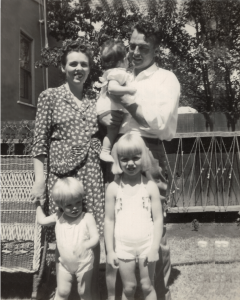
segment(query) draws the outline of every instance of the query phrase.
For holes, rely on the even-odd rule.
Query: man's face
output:
[[[140,33],[135,29],[134,30],[131,37],[130,42],[129,58],[132,62],[136,73],[140,73],[142,71],[146,69],[153,64],[154,60],[155,50],[156,49],[153,38],[146,39],[144,34]]]

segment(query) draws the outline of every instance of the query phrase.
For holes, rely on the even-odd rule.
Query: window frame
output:
[[[36,107],[35,98],[35,72],[34,63],[35,59],[34,54],[34,38],[27,32],[24,29],[20,28],[19,35],[19,46],[18,61],[19,61],[18,65],[19,85],[19,94],[17,103],[32,107]],[[30,58],[30,64],[31,84],[31,92],[29,104],[28,102],[24,102],[21,97],[20,87],[21,85],[21,75],[20,56],[21,47],[20,44],[21,40],[21,36],[27,37],[25,38],[28,39],[30,43],[30,49],[31,53]]]

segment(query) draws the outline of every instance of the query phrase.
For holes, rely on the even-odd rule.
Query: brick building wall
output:
[[[44,70],[34,68],[34,62],[40,59],[41,45],[44,46],[44,25],[39,23],[40,16],[38,11],[43,11],[43,8],[37,0],[1,0],[2,12],[2,21],[1,34],[2,38],[1,43],[1,117],[2,121],[11,120],[35,120],[37,100],[40,93],[45,89]],[[20,96],[20,65],[19,61],[20,53],[20,32],[22,32],[32,39],[32,70],[32,79],[33,81],[31,97],[31,103],[28,105],[17,102],[21,101]],[[61,78],[60,71],[55,68],[49,68],[49,87],[54,87],[60,85]],[[56,45],[56,42],[50,38],[49,43],[50,46]],[[41,27],[42,37],[40,33],[40,25]]]

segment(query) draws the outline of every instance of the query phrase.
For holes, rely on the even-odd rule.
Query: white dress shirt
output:
[[[149,126],[149,128],[141,127],[137,122],[130,114],[126,115],[122,124],[120,131],[121,134],[131,131],[138,131],[143,137],[154,138],[158,138],[161,140],[171,140],[174,136],[176,132],[179,100],[180,94],[180,85],[175,75],[171,72],[157,67],[155,63],[147,69],[143,71],[136,76],[132,74],[131,82],[136,87],[137,91],[135,95],[135,102],[142,107],[142,112],[145,119]]]

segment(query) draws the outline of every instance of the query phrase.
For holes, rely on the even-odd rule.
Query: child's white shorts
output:
[[[68,277],[70,273],[71,274],[75,274],[78,280],[78,278],[81,279],[84,274],[92,269],[93,269],[94,258],[93,254],[91,253],[92,255],[90,255],[86,258],[88,259],[83,259],[82,261],[78,262],[76,262],[75,266],[73,269],[73,264],[68,265],[67,263],[66,265],[61,262],[61,258],[59,258],[59,271],[58,269],[59,276],[62,276],[62,278]]]
[[[152,236],[147,240],[139,242],[124,242],[116,239],[115,251],[119,259],[132,259],[130,260],[146,258],[149,252],[152,245],[153,237],[152,239]]]

